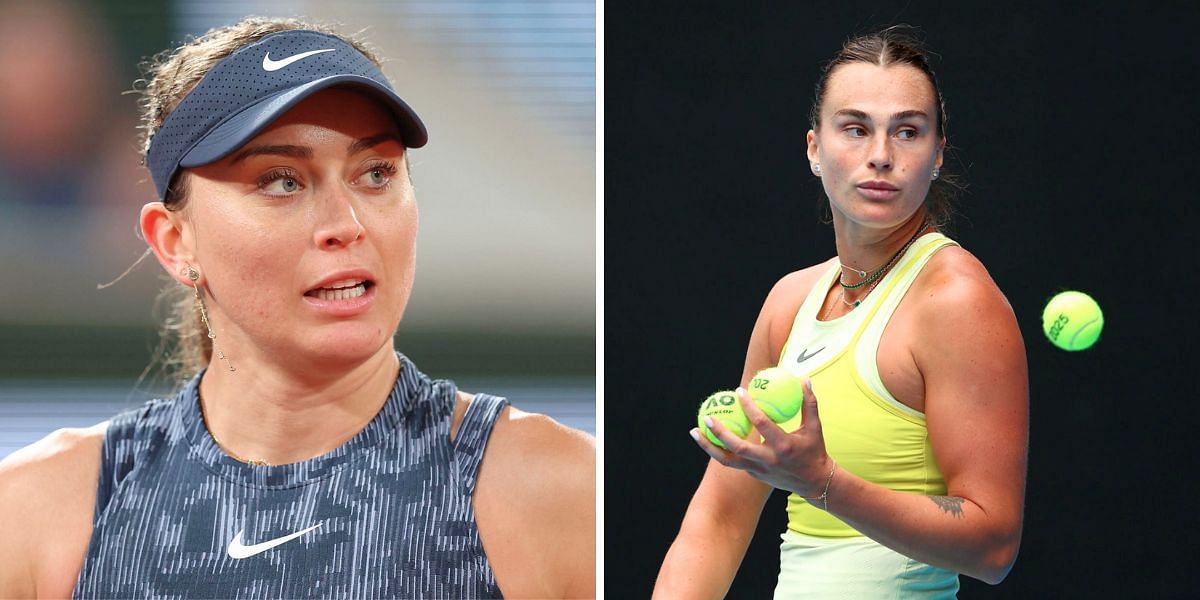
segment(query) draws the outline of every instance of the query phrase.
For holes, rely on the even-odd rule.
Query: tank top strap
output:
[[[478,472],[490,435],[501,412],[510,402],[505,398],[482,393],[475,395],[470,403],[457,432],[454,442],[454,452],[465,494],[472,495],[476,483]]]
[[[859,339],[885,303],[884,300],[893,296],[893,292],[900,286],[902,295],[912,283],[916,276],[936,251],[946,246],[959,244],[938,231],[924,235],[906,251],[898,266],[885,276],[887,280],[883,290],[873,298],[866,316],[858,325],[851,342],[852,345]]]

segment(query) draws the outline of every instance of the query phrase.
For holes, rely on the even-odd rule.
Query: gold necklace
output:
[[[927,221],[923,221],[922,225],[906,244],[899,249],[888,261],[872,273],[869,274],[853,267],[842,265],[839,259],[839,264],[843,269],[847,268],[859,274],[865,279],[855,284],[848,284],[844,283],[843,278],[844,273],[840,272],[838,278],[839,283],[843,289],[855,289],[866,285],[878,280],[892,265],[916,240],[931,224]]]
[[[859,306],[866,297],[878,284],[882,279],[882,277],[877,277],[870,285],[860,299],[852,302],[845,300],[845,292],[846,286],[842,286],[839,290],[839,300],[844,304],[850,307],[851,310]],[[826,310],[825,317],[827,320],[832,312],[835,305],[831,304],[830,308]]]
[[[203,421],[208,432],[218,448],[233,459],[251,466],[260,466],[265,467],[272,466],[263,459],[245,458],[233,452],[221,443],[221,442],[208,426],[204,403],[197,386],[197,394]]]
[[[272,465],[261,459],[244,458],[225,447],[215,435],[210,430],[209,432],[215,443],[218,447],[220,449],[228,455],[238,461],[251,466],[258,466],[267,467]]]

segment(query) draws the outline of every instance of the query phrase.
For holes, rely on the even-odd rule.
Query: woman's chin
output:
[[[360,326],[340,327],[333,331],[323,331],[302,341],[297,348],[307,358],[304,362],[333,366],[340,365],[350,366],[359,364],[382,352],[386,344],[390,352],[391,336],[380,327]]]
[[[841,216],[845,220],[853,223],[859,227],[874,229],[890,229],[898,226],[908,221],[920,209],[919,205],[915,207],[903,207],[896,205],[867,205],[865,206],[856,206],[851,210],[843,212]]]

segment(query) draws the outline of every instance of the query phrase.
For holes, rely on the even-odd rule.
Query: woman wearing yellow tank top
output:
[[[802,415],[781,426],[770,422],[739,389],[747,413],[760,435],[742,441],[714,422],[712,428],[729,450],[719,449],[693,429],[696,441],[712,458],[657,579],[655,598],[714,598],[727,594],[769,493],[776,488],[790,492],[788,530],[784,532],[776,597],[930,598],[955,596],[960,573],[994,584],[1003,580],[1015,561],[1021,537],[1028,436],[1028,378],[1024,347],[1011,306],[976,258],[940,233],[950,215],[941,170],[946,141],[944,104],[925,50],[905,28],[895,27],[850,40],[826,67],[816,89],[807,141],[808,164],[828,196],[838,255],[828,261],[784,276],[769,293],[750,337],[742,379],[743,389],[756,371],[776,364],[808,378]]]

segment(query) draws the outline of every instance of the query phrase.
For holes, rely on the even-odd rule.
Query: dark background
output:
[[[919,26],[942,59],[935,65],[948,107],[951,154],[947,166],[969,184],[953,236],[982,260],[1015,309],[1027,347],[1031,384],[1031,435],[1024,536],[1017,564],[997,588],[962,576],[962,598],[1089,596],[1124,590],[1146,595],[1194,594],[1196,425],[1200,410],[1186,379],[1194,375],[1196,220],[1200,67],[1196,9],[1143,2],[1120,7],[1081,3],[1024,10],[1000,3],[655,3],[609,3],[605,10],[605,359],[607,432],[605,446],[606,593],[613,597],[647,597],[708,458],[688,437],[699,401],[712,391],[737,386],[750,331],[767,291],[783,274],[828,259],[834,252],[832,228],[817,221],[819,185],[809,172],[804,149],[812,90],[820,68],[850,35],[900,21]],[[1066,288],[1092,293],[1106,313],[1102,339],[1089,352],[1067,353],[1051,347],[1040,330],[1040,310],[1050,296]],[[786,528],[785,494],[774,493],[729,596],[769,598],[778,574],[778,535]]]

